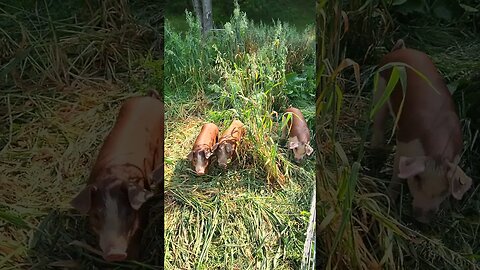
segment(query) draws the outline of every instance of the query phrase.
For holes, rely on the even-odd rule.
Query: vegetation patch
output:
[[[290,104],[301,109],[311,129],[313,128],[314,105],[314,27],[309,27],[302,33],[280,22],[272,26],[254,23],[237,7],[231,19],[220,29],[202,38],[200,26],[189,12],[186,16],[188,31],[175,32],[167,19],[165,29],[166,33],[165,60],[166,145],[165,156],[165,227],[166,269],[192,268],[211,269],[299,269],[308,224],[310,203],[314,185],[314,161],[310,157],[301,165],[292,164],[284,142],[279,139],[283,112]],[[206,176],[196,177],[187,156],[202,125],[208,122],[216,123],[221,131],[226,129],[233,119],[238,119],[246,125],[247,133],[241,145],[238,158],[224,171],[212,163]]]
[[[414,2],[427,5],[432,1],[393,1],[393,5],[383,4],[372,1],[360,6],[355,0],[348,4],[319,2],[320,35],[318,40],[324,47],[317,59],[321,73],[318,87],[317,134],[318,157],[317,186],[317,259],[320,267],[328,269],[480,269],[477,257],[480,251],[476,232],[478,228],[479,194],[476,184],[479,176],[478,133],[478,98],[476,94],[479,62],[474,52],[480,43],[475,27],[465,20],[465,16],[477,16],[466,14],[456,21],[443,18],[416,19],[415,12],[428,13],[433,9],[412,11]],[[404,39],[407,47],[418,49],[430,55],[452,92],[463,127],[464,149],[461,166],[473,180],[474,186],[460,202],[450,199],[442,204],[442,209],[429,226],[422,226],[413,219],[411,211],[411,197],[405,184],[399,206],[393,208],[386,195],[386,190],[392,171],[394,138],[384,153],[370,151],[368,144],[371,129],[370,112],[375,105],[371,101],[376,64],[380,57],[390,50],[398,38]],[[367,44],[354,51],[349,42],[352,38],[347,31],[351,25],[362,29],[352,35],[361,41],[357,44]],[[379,17],[389,19],[383,24],[373,24]],[[439,15],[439,7],[444,1],[433,1]],[[343,19],[342,10],[351,15],[348,21]],[[388,32],[378,31],[386,25],[392,26]],[[369,33],[384,33],[374,37]],[[458,1],[467,6],[467,1]],[[358,55],[359,50],[366,55]],[[405,3],[404,7],[397,7]]]
[[[113,124],[122,101],[131,96],[139,95],[149,88],[160,90],[163,82],[163,70],[159,56],[161,21],[161,8],[156,1],[144,1],[142,7],[123,1],[55,1],[2,1],[0,9],[0,180],[2,187],[0,191],[0,269],[38,269],[61,268],[100,269],[121,269],[139,267],[143,269],[156,269],[164,261],[157,259],[164,246],[157,236],[164,234],[157,229],[163,221],[161,195],[152,200],[150,214],[157,226],[147,228],[143,254],[143,262],[106,263],[92,246],[96,246],[96,239],[88,229],[86,218],[81,216],[69,206],[69,202],[85,184],[100,146]]]

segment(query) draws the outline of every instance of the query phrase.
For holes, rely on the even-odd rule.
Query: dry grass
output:
[[[12,119],[11,140],[2,150],[0,172],[4,179],[1,190],[2,240],[0,245],[3,256],[2,266],[15,268],[21,265],[36,265],[37,267],[60,260],[66,260],[73,264],[82,262],[75,262],[75,255],[82,254],[81,249],[68,246],[74,240],[82,241],[86,240],[93,245],[95,241],[88,231],[85,219],[70,211],[69,202],[85,182],[100,144],[112,126],[122,100],[133,94],[114,86],[103,88],[87,88],[74,93],[43,93],[39,91],[27,95],[19,91],[13,91],[4,97],[3,101],[10,109],[5,119]],[[99,259],[83,250],[84,255],[92,262]]]
[[[350,94],[358,91],[354,76],[346,77],[345,90],[335,97],[326,95],[332,103],[340,100],[341,112],[337,119],[331,111],[323,111],[323,117],[317,128],[321,134],[320,170],[317,170],[317,190],[319,201],[317,205],[318,217],[317,260],[328,269],[479,269],[478,256],[480,251],[478,243],[478,188],[474,188],[468,192],[462,201],[447,200],[433,222],[428,226],[423,226],[414,221],[411,215],[411,197],[405,185],[399,208],[392,208],[386,196],[386,188],[391,176],[394,139],[390,149],[383,152],[374,152],[365,147],[370,133],[368,115],[372,108],[371,100],[373,69],[363,65],[361,77],[361,96]],[[475,182],[479,175],[478,159],[478,126],[471,125],[476,117],[475,111],[466,109],[479,103],[469,91],[477,83],[469,82],[475,73],[470,68],[477,66],[478,62],[471,53],[475,43],[467,39],[454,39],[449,42],[444,40],[444,44],[428,43],[423,47],[414,42],[406,43],[428,53],[445,76],[451,90],[455,90],[455,98],[462,123],[465,143],[462,166]],[[462,58],[464,63],[457,64]]]
[[[311,161],[304,168],[292,166],[292,174],[288,188],[284,191],[273,189],[267,185],[266,174],[261,165],[255,163],[248,152],[254,151],[248,139],[244,144],[238,160],[232,164],[226,172],[212,165],[207,176],[196,178],[186,157],[202,125],[206,120],[187,113],[181,109],[179,113],[166,118],[166,147],[165,188],[166,192],[165,205],[165,227],[166,269],[188,269],[196,267],[246,269],[270,268],[279,269],[294,269],[301,257],[307,216],[302,216],[302,211],[307,211],[312,182]],[[183,105],[171,104],[172,108]],[[227,125],[218,127],[224,129]]]
[[[145,240],[144,265],[134,262],[119,264],[107,264],[91,249],[78,243],[84,242],[96,246],[95,238],[87,229],[86,219],[70,209],[69,202],[84,184],[101,143],[112,126],[122,101],[130,96],[141,94],[145,88],[161,88],[162,76],[161,61],[151,60],[155,57],[161,38],[157,35],[159,30],[150,25],[148,17],[152,14],[151,4],[131,11],[126,1],[106,1],[95,3],[88,9],[81,3],[67,1],[53,5],[44,1],[33,6],[26,2],[8,1],[0,5],[0,43],[0,70],[2,92],[0,96],[0,174],[2,186],[0,192],[0,268],[5,269],[33,268],[40,269],[55,267],[88,269],[111,267],[116,268],[135,265],[149,269],[157,267],[162,261],[157,258],[163,248],[163,242],[158,241],[160,226],[150,226],[145,234],[150,238]],[[159,220],[160,196],[151,202],[153,206],[150,213],[153,224],[161,224]],[[157,8],[153,17],[157,18],[161,10]],[[138,14],[143,16],[139,21]]]

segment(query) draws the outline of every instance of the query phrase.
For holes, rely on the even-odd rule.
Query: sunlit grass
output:
[[[313,93],[313,88],[289,91],[293,88],[313,86],[311,78],[303,72],[303,66],[312,66],[313,42],[310,35],[300,33],[280,23],[275,26],[262,26],[253,24],[246,19],[245,15],[237,10],[230,22],[225,25],[225,30],[213,34],[206,40],[201,40],[196,23],[187,14],[190,30],[182,35],[170,29],[167,21],[165,66],[167,82],[165,95],[166,109],[165,227],[166,269],[192,268],[209,269],[298,269],[302,258],[313,187],[314,165],[312,159],[307,160],[301,167],[292,163],[280,138],[281,116],[289,104],[300,103],[311,126],[314,109],[314,102],[304,102],[312,96],[300,96],[301,91]],[[240,119],[247,127],[247,133],[240,147],[238,158],[224,171],[212,164],[206,176],[196,178],[186,157],[202,125],[207,122],[215,122],[221,131],[227,128],[233,119]],[[295,53],[294,46],[303,42],[309,49],[302,48],[289,65],[289,52]],[[286,74],[295,64],[297,81],[291,80],[287,82]]]

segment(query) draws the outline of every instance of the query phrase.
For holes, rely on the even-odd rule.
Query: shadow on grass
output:
[[[196,176],[194,169],[193,169],[189,160],[185,159],[177,161],[171,179],[171,183],[172,187],[178,187],[182,188],[182,192],[188,192],[188,190],[197,190],[197,188],[202,188],[203,190],[216,189],[220,192],[223,191],[232,191],[246,188],[251,192],[260,192],[263,190],[267,189],[266,176],[255,171],[255,165],[248,160],[242,164],[240,164],[238,158],[228,165],[227,169],[222,169],[217,166],[217,161],[214,157],[210,162],[208,169],[207,174],[203,176]],[[189,187],[185,190],[183,190],[184,187]]]
[[[141,240],[137,241],[139,256],[136,260],[131,260],[118,263],[109,263],[104,261],[102,257],[74,243],[84,243],[97,249],[98,244],[95,236],[89,229],[88,220],[85,216],[80,216],[75,210],[63,211],[53,210],[45,217],[34,232],[30,246],[28,257],[33,269],[140,269],[163,269],[163,257],[164,250],[163,233],[164,229],[163,220],[163,192],[159,192],[153,197],[141,208],[142,214],[148,214],[148,223],[144,226]]]
[[[171,262],[173,267],[186,263],[184,267],[220,265],[244,268],[256,268],[248,263],[258,263],[273,262],[290,269],[299,269],[305,229],[300,228],[308,217],[303,217],[300,210],[308,211],[313,187],[313,180],[308,180],[300,167],[292,166],[290,174],[294,177],[300,177],[286,190],[274,189],[267,183],[266,175],[250,157],[243,156],[232,161],[225,170],[217,166],[215,158],[211,162],[208,172],[205,176],[197,177],[188,159],[177,160],[173,169],[166,195],[167,212],[171,217],[169,237],[169,260],[181,259],[186,262]],[[210,257],[227,249],[232,255],[225,258],[211,258],[207,261],[199,259],[200,254],[210,254],[205,256]],[[209,236],[199,248],[202,252],[194,247],[197,243],[191,239]],[[313,170],[314,159],[310,158],[303,164],[308,171]],[[280,252],[277,259],[271,259],[276,253],[270,249],[274,247],[287,253]],[[181,256],[178,251],[187,246],[187,255]],[[249,248],[239,248],[248,242]],[[197,214],[201,216],[201,220],[196,219]],[[279,263],[273,261],[282,258]],[[248,259],[253,255],[255,259]],[[185,224],[179,226],[178,222]]]

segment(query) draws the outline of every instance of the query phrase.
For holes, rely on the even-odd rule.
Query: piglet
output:
[[[238,120],[234,120],[228,128],[228,129],[223,132],[218,142],[214,147],[214,152],[217,158],[218,164],[221,167],[226,169],[227,165],[234,156],[236,152],[237,147],[245,133],[245,128],[243,123]]]
[[[286,110],[286,113],[290,113],[291,117],[288,121],[286,126],[282,130],[282,138],[286,138],[287,128],[289,129],[289,137],[287,143],[288,148],[293,150],[295,161],[299,162],[303,159],[305,155],[310,156],[313,152],[313,150],[309,143],[310,143],[310,132],[307,124],[303,115],[299,109],[291,107]]]
[[[121,107],[114,126],[104,141],[90,175],[87,186],[71,201],[71,205],[81,213],[89,216],[91,228],[98,237],[99,245],[106,261],[121,261],[129,257],[128,251],[132,239],[136,234],[142,221],[139,214],[141,206],[154,194],[151,190],[153,175],[157,175],[157,184],[164,179],[155,172],[163,170],[164,107],[157,92],[151,91],[149,96],[135,97],[127,99]]]
[[[448,89],[442,77],[431,60],[425,53],[405,47],[403,40],[399,40],[390,53],[386,54],[381,61],[379,67],[391,63],[403,63],[411,66],[405,67],[406,75],[405,95],[399,80],[388,100],[375,115],[371,142],[372,148],[382,148],[384,143],[384,125],[389,112],[394,117],[399,117],[396,129],[396,151],[394,159],[393,173],[388,192],[393,203],[398,197],[400,184],[406,180],[413,199],[413,215],[419,222],[428,223],[438,210],[441,203],[450,195],[459,201],[472,184],[472,179],[466,175],[458,165],[462,151],[462,133],[459,119],[457,115],[454,102]],[[384,92],[392,72],[391,67],[380,72],[378,88],[374,95],[374,102],[378,103]],[[412,67],[429,79],[429,83],[410,68]],[[404,104],[400,115],[397,114],[404,97]]]
[[[200,176],[206,173],[210,158],[213,154],[213,149],[215,144],[217,143],[219,130],[215,124],[211,123],[208,123],[203,125],[201,130],[195,141],[194,145],[191,151],[187,157],[192,163],[192,165],[195,169],[197,175]]]

